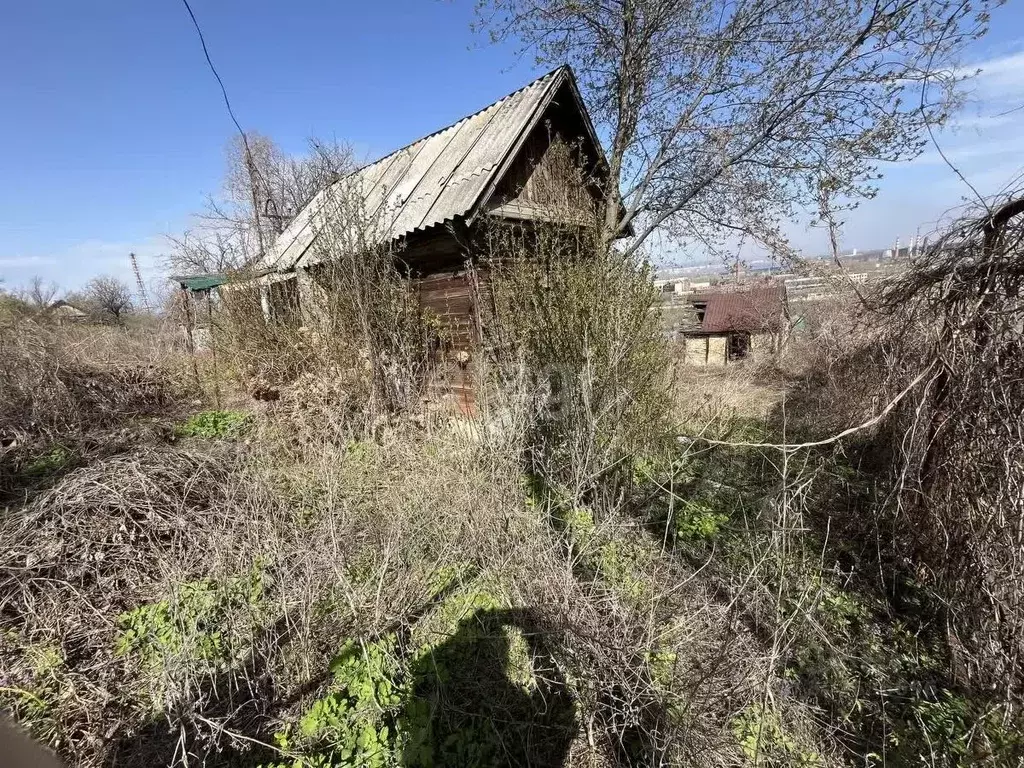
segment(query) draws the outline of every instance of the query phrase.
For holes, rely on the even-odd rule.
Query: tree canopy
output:
[[[786,245],[778,226],[804,206],[817,206],[822,194],[849,199],[873,195],[881,161],[910,160],[923,150],[925,130],[946,120],[958,103],[959,85],[967,75],[957,62],[965,44],[986,32],[992,2],[967,3],[948,0],[657,0],[480,0],[478,22],[496,40],[515,40],[541,64],[572,64],[602,137],[607,143],[612,182],[604,191],[603,231],[607,242],[633,228],[636,234],[628,248],[637,248],[656,230],[713,245],[739,232],[782,250]]]

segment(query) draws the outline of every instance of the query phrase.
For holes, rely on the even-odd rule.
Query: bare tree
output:
[[[987,31],[988,11],[998,0],[970,4],[956,0],[775,0],[479,0],[478,19],[495,40],[516,40],[541,63],[573,65],[601,133],[608,138],[611,180],[604,189],[604,243],[635,229],[629,249],[633,251],[656,231],[713,245],[741,233],[777,248],[786,248],[778,226],[804,206],[814,206],[821,183],[847,199],[873,194],[880,162],[911,159],[923,150],[922,131],[944,121],[958,102],[958,85],[967,75],[955,65],[964,44]]]
[[[54,281],[46,281],[40,276],[36,275],[31,278],[28,285],[21,293],[23,299],[35,308],[40,310],[45,309],[50,306],[59,292],[59,286]]]
[[[85,298],[90,308],[98,314],[109,316],[116,322],[121,323],[124,315],[132,310],[132,300],[131,291],[128,285],[122,281],[112,276],[99,276],[92,279],[85,287]]]
[[[228,146],[226,171],[221,194],[208,200],[204,210],[197,215],[197,226],[180,237],[171,238],[172,251],[167,260],[171,270],[183,273],[218,273],[246,267],[255,261],[294,215],[298,213],[315,194],[353,169],[352,152],[338,141],[309,140],[306,153],[300,156],[288,155],[268,137],[253,133],[247,135],[249,150],[248,157],[240,137],[235,137]]]

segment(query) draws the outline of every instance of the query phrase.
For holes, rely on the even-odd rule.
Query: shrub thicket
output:
[[[127,382],[111,398],[67,384],[67,370],[118,370],[116,361],[73,342],[116,329],[48,330],[45,345],[18,341],[15,370],[4,371],[4,427],[40,438],[19,466],[19,494],[0,515],[0,703],[34,734],[76,765],[254,764],[299,766],[554,765],[1011,765],[1020,755],[1013,635],[1016,550],[1008,537],[1017,474],[1012,437],[1020,394],[1002,377],[1017,339],[1011,311],[956,270],[911,294],[908,346],[899,366],[884,366],[893,339],[884,326],[836,330],[803,366],[746,367],[674,377],[658,326],[649,271],[641,262],[598,250],[585,227],[493,227],[484,232],[475,272],[484,331],[477,419],[408,418],[429,378],[424,329],[409,283],[387,250],[359,264],[341,248],[351,229],[324,238],[319,300],[300,321],[277,314],[267,323],[255,285],[238,282],[212,308],[219,391],[232,410],[176,401],[166,424],[98,451],[89,440],[161,414]],[[230,385],[241,381],[279,393],[250,412]],[[17,416],[33,387],[56,393],[35,422]],[[998,287],[1009,257],[978,262]],[[945,379],[922,377],[890,410],[883,410],[922,369]],[[907,423],[916,428],[893,448],[892,433]],[[988,415],[970,425],[961,401]],[[992,318],[966,307],[993,300]],[[835,426],[867,425],[835,440]],[[958,547],[935,547],[940,528]],[[953,483],[953,469],[979,477]],[[182,370],[179,360],[152,370]]]

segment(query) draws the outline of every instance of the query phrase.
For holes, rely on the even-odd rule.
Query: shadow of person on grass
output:
[[[403,715],[403,728],[408,736],[402,755],[402,765],[411,768],[434,766],[549,766],[553,768],[564,765],[576,727],[574,706],[561,674],[545,647],[543,625],[529,609],[479,610],[461,621],[455,634],[443,643],[421,652],[411,665],[410,696]]]

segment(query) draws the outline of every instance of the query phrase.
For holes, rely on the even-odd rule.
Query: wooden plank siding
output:
[[[475,411],[484,345],[498,343],[492,338],[485,341],[494,308],[485,267],[492,248],[502,240],[491,237],[490,227],[502,220],[514,222],[526,253],[532,253],[531,240],[547,234],[551,221],[575,235],[581,225],[591,224],[601,186],[593,181],[608,169],[570,70],[561,68],[478,113],[426,137],[353,174],[345,189],[362,195],[371,213],[380,209],[395,218],[381,237],[393,248],[396,268],[415,285],[423,312],[433,324],[434,339],[427,338],[433,365],[428,393],[434,399],[453,399],[463,411]],[[298,282],[302,296],[315,297],[317,260],[324,257],[313,245],[322,214],[303,212],[288,226],[264,264],[276,272],[303,272]],[[311,204],[318,212],[325,204],[314,200]],[[316,317],[311,309],[303,313],[303,319]],[[487,348],[488,357],[499,351]]]
[[[591,222],[595,212],[599,193],[595,186],[587,183],[585,160],[581,162],[578,150],[547,124],[541,124],[532,132],[520,153],[499,186],[490,213],[501,217],[541,222],[546,221],[578,224]]]
[[[481,336],[474,298],[474,282],[469,272],[464,270],[431,275],[414,281],[425,316],[437,335],[431,347],[432,363],[435,369],[434,395],[452,394],[461,411],[472,413],[476,407],[474,377]]]

